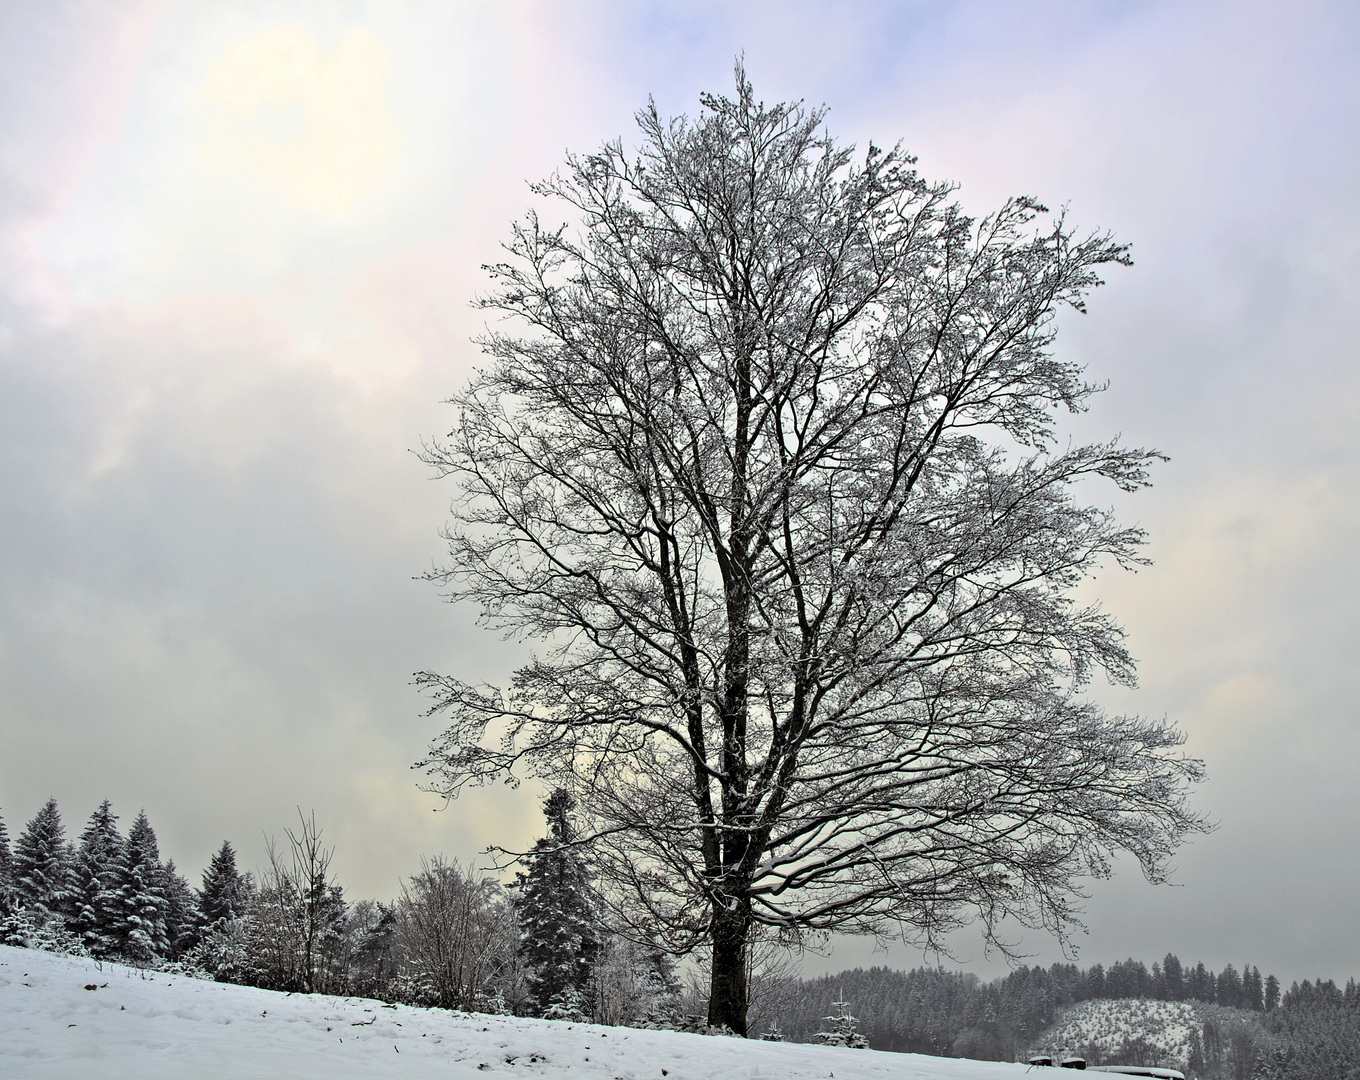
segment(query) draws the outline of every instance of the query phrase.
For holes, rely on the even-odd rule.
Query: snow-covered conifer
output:
[[[92,814],[82,835],[74,861],[74,884],[75,898],[69,926],[92,956],[105,956],[116,950],[112,932],[117,916],[116,878],[123,853],[124,841],[116,826],[117,815],[113,813],[110,802],[106,798]]]
[[[195,891],[177,871],[174,861],[170,859],[163,868],[163,887],[167,903],[166,914],[166,932],[170,957],[178,959],[195,946],[201,937],[198,915],[198,898]]]
[[[65,836],[56,800],[52,797],[28,824],[16,843],[13,855],[13,881],[19,904],[29,909],[40,921],[65,916],[71,909],[74,899],[71,865],[72,855]]]
[[[543,803],[550,834],[537,841],[526,858],[527,870],[519,876],[517,909],[522,933],[520,952],[531,969],[529,981],[530,996],[541,1011],[556,1003],[566,1006],[584,999],[590,980],[592,967],[601,949],[601,935],[592,898],[593,892],[589,870],[579,850],[571,845],[576,836],[570,816],[575,804],[570,793],[560,787]]]
[[[866,1038],[857,1031],[858,1019],[851,1014],[849,1002],[839,1000],[833,1003],[837,1011],[835,1015],[822,1018],[830,1024],[828,1030],[815,1033],[814,1037],[826,1045],[854,1048],[867,1048],[868,1044]]]
[[[248,907],[251,891],[251,882],[248,876],[238,873],[235,854],[230,842],[224,841],[221,847],[213,857],[203,876],[199,902],[200,916],[205,929],[214,928],[225,922],[241,917]]]
[[[590,1005],[593,1019],[598,1023],[656,1029],[674,1029],[680,1022],[680,983],[676,977],[672,957],[660,944],[656,932],[628,937],[617,935],[610,937],[597,956],[592,972]]]
[[[398,934],[399,926],[396,904],[385,904],[380,901],[360,900],[353,908],[350,923],[354,943],[349,965],[349,975],[352,991],[363,996],[382,997],[395,976],[399,961]]]
[[[111,932],[115,948],[123,956],[136,963],[146,963],[169,954],[170,946],[166,930],[167,901],[164,885],[164,872],[159,860],[158,844],[154,831],[142,810],[134,823],[127,838],[116,876],[116,913]]]
[[[10,848],[8,833],[2,817],[0,817],[0,917],[8,912],[12,904],[13,880],[12,855]]]

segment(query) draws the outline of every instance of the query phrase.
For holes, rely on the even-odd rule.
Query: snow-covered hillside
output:
[[[8,1080],[115,1080],[119,1078],[285,1078],[289,1080],[381,1080],[385,1078],[459,1080],[491,1074],[564,1080],[749,1080],[756,1077],[785,1080],[1018,1080],[1026,1066],[577,1024],[388,1006],[372,1000],[288,994],[195,980],[0,945],[0,1076]]]
[[[1068,1008],[1057,1022],[1035,1039],[1034,1052],[1050,1054],[1057,1058],[1068,1053],[1082,1054],[1094,1046],[1106,1057],[1119,1053],[1126,1045],[1141,1039],[1149,1046],[1158,1064],[1183,1069],[1189,1055],[1191,1032],[1200,1026],[1196,1008],[1191,1003],[1135,999],[1098,999],[1081,1002]]]

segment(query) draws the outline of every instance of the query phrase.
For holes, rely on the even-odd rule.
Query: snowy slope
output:
[[[0,1078],[7,1080],[112,1080],[130,1078],[337,1080],[455,1080],[492,1075],[553,1080],[722,1080],[835,1078],[845,1080],[1016,1080],[1028,1070],[1020,1065],[745,1040],[399,1007],[364,999],[295,995],[200,981],[0,945]]]
[[[1188,1056],[1191,1031],[1200,1026],[1197,1011],[1191,1003],[1135,999],[1098,999],[1081,1002],[1068,1008],[1056,1023],[1035,1039],[1034,1051],[1060,1056],[1065,1053],[1083,1053],[1087,1047],[1096,1046],[1107,1057],[1118,1052],[1125,1043],[1141,1038],[1155,1050],[1160,1064],[1183,1069]]]

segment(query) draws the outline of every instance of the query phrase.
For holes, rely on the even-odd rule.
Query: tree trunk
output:
[[[747,953],[751,923],[749,901],[736,899],[733,907],[720,908],[714,912],[712,935],[713,948],[708,1023],[716,1028],[725,1025],[738,1035],[747,1036],[747,1013],[749,998]]]

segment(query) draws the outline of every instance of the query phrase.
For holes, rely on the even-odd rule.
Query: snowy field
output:
[[[376,1080],[387,1078],[458,1080],[489,1075],[594,1080],[722,1080],[830,1078],[837,1080],[985,1080],[1019,1077],[1030,1070],[1020,1065],[734,1039],[390,1006],[364,999],[287,994],[147,972],[116,965],[0,945],[0,1076],[5,1080],[111,1080],[117,1078]]]

